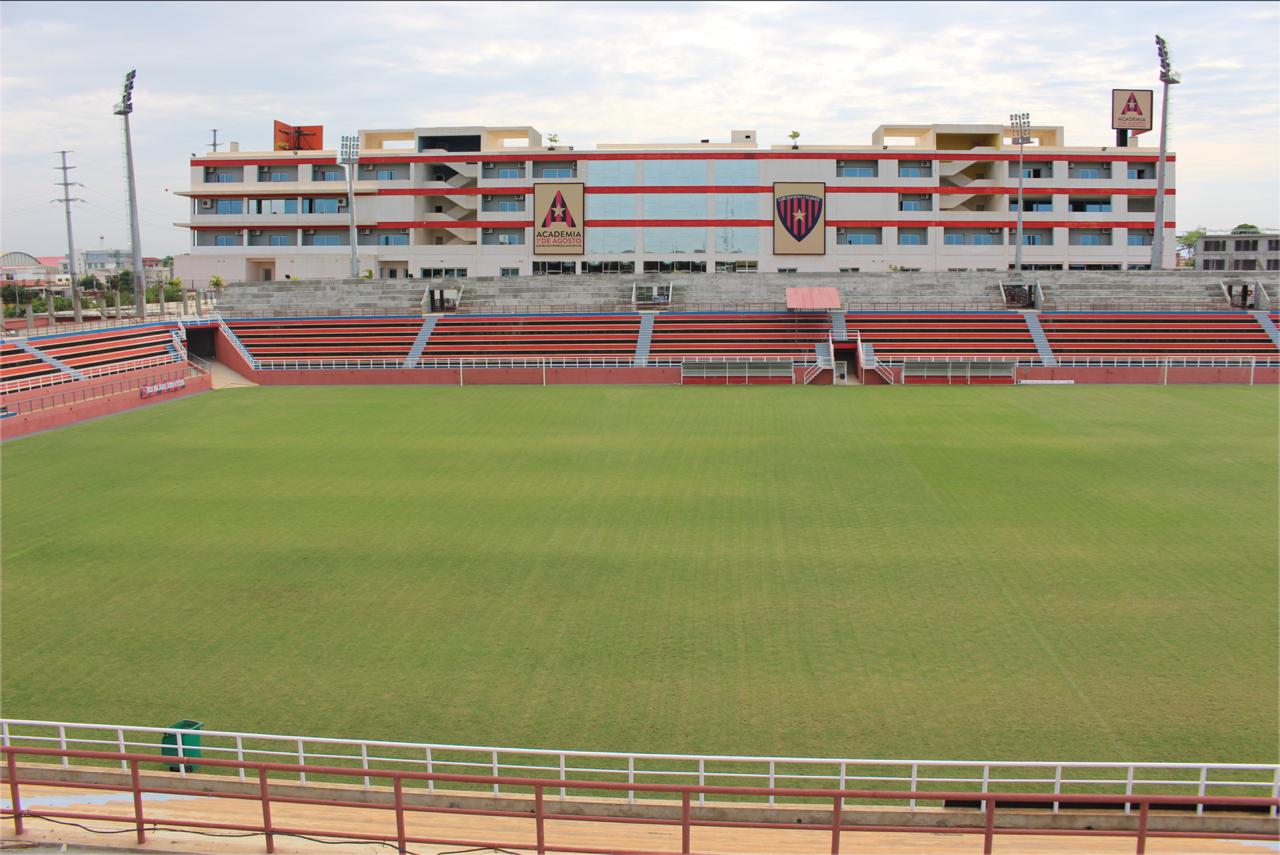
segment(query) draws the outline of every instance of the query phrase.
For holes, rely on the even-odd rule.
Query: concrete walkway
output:
[[[254,386],[259,385],[235,371],[229,367],[217,361],[211,361],[213,389],[218,390],[226,388],[232,388]]]

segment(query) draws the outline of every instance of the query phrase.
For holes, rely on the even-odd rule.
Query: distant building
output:
[[[77,276],[91,275],[105,283],[108,278],[126,270],[132,271],[132,256],[130,250],[114,249],[91,249],[78,252]],[[163,264],[163,259],[144,256],[143,261],[146,283],[150,285],[167,281],[172,278],[171,268]],[[62,262],[64,271],[66,266],[64,255]]]
[[[1280,271],[1280,233],[1235,233],[1228,234],[1207,234],[1197,240],[1195,254],[1195,266],[1197,270],[1216,271]]]

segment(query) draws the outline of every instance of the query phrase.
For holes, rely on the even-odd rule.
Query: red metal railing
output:
[[[16,836],[24,834],[24,817],[125,823],[135,826],[138,844],[145,843],[148,823],[154,827],[227,830],[264,834],[267,853],[275,852],[274,836],[289,835],[394,843],[403,854],[411,843],[479,848],[584,853],[602,851],[598,848],[547,844],[546,825],[550,821],[603,822],[680,827],[682,855],[691,854],[694,827],[829,831],[832,855],[841,852],[841,835],[849,831],[982,834],[984,853],[991,853],[996,834],[1134,837],[1139,855],[1150,838],[1193,838],[1275,840],[1276,834],[1206,831],[1150,831],[1150,808],[1161,805],[1272,808],[1280,799],[1268,797],[1211,797],[1207,796],[1055,794],[1052,799],[1067,804],[1139,805],[1135,829],[998,828],[996,824],[997,806],[1046,802],[1044,793],[936,792],[650,784],[413,772],[201,758],[201,765],[255,771],[257,793],[218,793],[190,788],[142,785],[140,763],[168,766],[180,758],[147,754],[6,746],[0,749],[5,754],[10,803],[0,814],[12,817]],[[982,825],[951,827],[847,824],[843,818],[845,801],[918,799],[980,801]],[[697,819],[692,816],[692,796],[696,794],[831,800],[830,824]],[[544,797],[547,789],[642,792],[680,796],[680,819],[603,813],[587,814],[548,812]],[[534,811],[414,805],[404,803],[405,782],[477,784],[527,788],[533,792]],[[408,834],[405,821],[408,812],[533,819],[534,842],[442,838]],[[146,818],[143,793],[258,801],[261,810],[262,824]],[[383,834],[278,825],[272,821],[271,807],[273,803],[394,811],[395,831]],[[393,786],[390,804],[271,794],[270,772],[385,780]],[[134,796],[132,816],[22,808],[22,784],[129,792]],[[71,780],[21,779],[18,756],[111,761],[128,766],[130,784],[89,783]],[[609,848],[616,855],[665,855],[648,851]],[[610,803],[598,803],[605,812]]]

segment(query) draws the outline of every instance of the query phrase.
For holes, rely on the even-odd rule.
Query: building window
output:
[[[1078,169],[1077,178],[1082,179],[1089,179],[1093,180],[1100,179],[1102,176],[1101,170],[1097,168],[1086,167]]]
[[[576,263],[572,261],[551,261],[543,262],[535,261],[533,264],[533,275],[572,275],[576,273]]]
[[[745,260],[741,261],[717,261],[715,269],[717,273],[723,272],[728,273],[753,272],[758,272],[758,262],[754,260]]]
[[[1028,245],[1032,246],[1041,245],[1044,243],[1042,235],[1032,234],[1023,234],[1023,245]]]
[[[269,246],[292,246],[292,238],[287,235],[271,235],[269,238]]]
[[[1236,252],[1256,252],[1258,249],[1258,240],[1236,240],[1234,243],[1234,248]]]
[[[334,234],[326,234],[322,235],[314,235],[312,243],[313,246],[342,246],[342,241],[341,236]]]
[[[881,241],[880,229],[855,229],[838,228],[836,240],[837,244],[850,245],[878,245]]]
[[[1268,239],[1267,251],[1271,252],[1275,252],[1280,251],[1280,239]]]
[[[838,177],[862,178],[872,178],[876,177],[876,169],[870,166],[860,165],[854,166],[840,166],[837,171]]]
[[[421,268],[421,277],[426,279],[449,278],[467,278],[467,268]]]
[[[1257,259],[1250,258],[1246,259],[1233,259],[1231,266],[1231,270],[1248,271],[1253,271],[1257,270]]]
[[[524,203],[514,200],[506,199],[498,202],[493,209],[499,212],[519,212],[524,210]]]
[[[1127,246],[1150,246],[1152,243],[1152,236],[1143,234],[1138,234],[1130,233],[1127,238]]]
[[[1102,236],[1097,234],[1083,234],[1078,237],[1078,245],[1085,246],[1102,246]]]
[[[683,261],[659,260],[644,262],[644,273],[706,273],[706,261]]]
[[[780,274],[794,274],[798,272],[798,268],[789,267],[787,268],[778,268],[777,271]]]
[[[212,176],[213,182],[211,183],[236,183],[236,176],[229,173],[217,173]]]
[[[1222,271],[1226,269],[1225,264],[1225,259],[1204,259],[1201,265],[1201,269],[1210,270]]]
[[[949,245],[965,245],[966,242],[964,234],[946,234],[944,237],[944,244]]]
[[[1023,179],[1030,179],[1034,178],[1037,179],[1043,177],[1043,170],[1040,168],[1023,168]]]
[[[1144,180],[1152,178],[1154,170],[1150,167],[1146,166],[1142,166],[1136,167],[1132,166],[1127,169],[1127,178],[1135,180]]]
[[[583,274],[634,274],[635,266],[635,261],[619,261],[587,262],[583,261],[581,269]]]
[[[1069,203],[1071,211],[1077,213],[1094,213],[1111,212],[1113,209],[1110,202],[1093,202],[1073,201]]]
[[[284,172],[271,172],[268,178],[269,182],[274,182],[278,183],[283,182],[288,182],[294,180],[294,178],[290,173]]]
[[[1205,252],[1226,252],[1226,240],[1205,240],[1202,249]]]
[[[514,233],[502,233],[497,235],[497,243],[500,245],[522,245],[524,242],[524,236],[522,231]]]
[[[522,165],[518,167],[500,167],[497,171],[497,178],[502,179],[518,179],[524,177],[524,169]]]
[[[322,169],[315,171],[315,181],[340,181],[344,179],[344,175],[341,170]]]
[[[928,211],[932,209],[930,197],[926,196],[917,196],[899,195],[899,211]]]
[[[382,181],[389,180],[396,180],[396,174],[394,170],[388,169],[381,169],[376,171],[376,180]]]
[[[378,245],[387,246],[407,246],[409,242],[408,234],[384,234],[378,236]]]
[[[215,207],[215,213],[220,214],[241,214],[243,210],[242,200],[238,199],[217,199]]]
[[[854,267],[839,267],[839,272],[843,274],[858,273],[860,272],[860,268]]]
[[[904,178],[922,178],[931,177],[932,171],[931,164],[909,164],[907,165],[900,165],[898,169],[898,176]]]
[[[1271,271],[1280,270],[1280,259],[1268,259],[1266,262],[1266,270]]]
[[[996,236],[989,233],[984,234],[974,234],[970,236],[970,243],[974,245],[994,245],[998,242],[995,239]]]
[[[716,252],[723,254],[758,254],[758,228],[717,228],[715,232]]]
[[[254,213],[271,215],[284,214],[298,214],[298,199],[260,199],[251,201],[251,209]]]
[[[303,214],[331,214],[338,213],[339,201],[337,198],[312,198],[303,200]]]
[[[904,233],[900,232],[898,236],[898,241],[899,245],[915,246],[916,245],[923,245],[924,241],[922,235],[910,232]]]
[[[227,247],[238,246],[240,239],[238,235],[215,235],[215,245],[219,247]]]
[[[542,174],[542,178],[574,178],[574,169],[571,167],[552,167],[543,169]]]
[[[1051,212],[1053,209],[1052,202],[1036,201],[1026,201],[1026,211],[1031,212]],[[1012,213],[1018,211],[1018,203],[1016,199],[1010,199],[1009,209]]]
[[[500,270],[500,277],[504,278],[517,277],[521,274],[518,267],[502,267]]]

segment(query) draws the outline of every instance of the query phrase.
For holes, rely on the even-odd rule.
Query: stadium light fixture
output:
[[[359,139],[356,135],[342,135],[341,140],[339,161],[346,166],[347,188],[347,206],[349,221],[349,239],[351,259],[351,277],[357,280],[360,276],[360,272],[357,247],[357,233],[354,202],[354,174],[358,163]]]
[[[114,106],[114,114],[122,117],[125,149],[126,180],[130,219],[132,251],[133,281],[136,313],[139,319],[145,319],[146,303],[146,281],[142,258],[141,248],[135,173],[131,141],[130,116],[133,110],[132,95],[137,70],[130,70],[124,77],[121,101]]]
[[[1012,141],[1019,146],[1017,205],[1017,214],[1015,244],[1015,272],[1018,277],[1022,275],[1023,230],[1024,196],[1024,176],[1025,172],[1023,164],[1025,143],[1031,142],[1029,113],[1015,113],[1010,116],[1011,125],[1013,132]]]
[[[1160,69],[1159,79],[1163,85],[1156,196],[1155,219],[1152,244],[1151,267],[1152,271],[1163,269],[1164,219],[1167,152],[1167,127],[1168,121],[1170,86],[1181,82],[1180,74],[1172,69],[1167,43],[1165,39],[1157,34],[1155,38]]]

